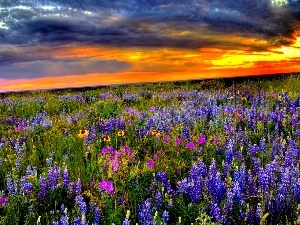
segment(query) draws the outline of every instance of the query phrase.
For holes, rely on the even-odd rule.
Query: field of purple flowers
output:
[[[287,85],[281,91],[277,91],[272,83],[267,86],[256,83],[225,86],[215,81],[181,85],[167,84],[106,87],[79,91],[43,91],[5,94],[0,99],[0,224],[35,224],[40,225],[95,224],[150,224],[298,224],[300,220],[300,90]],[[280,80],[282,84],[288,82],[299,88],[300,84],[299,76]]]

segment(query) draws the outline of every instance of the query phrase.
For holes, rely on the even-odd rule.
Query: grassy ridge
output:
[[[295,224],[299,213],[300,188],[299,177],[299,138],[300,134],[299,107],[300,81],[298,75],[276,77],[209,80],[151,84],[141,84],[70,90],[42,91],[2,94],[0,102],[0,188],[3,192],[0,196],[0,224],[82,224],[99,224],[99,217],[103,224],[120,224],[126,222],[145,224],[161,223],[172,224],[208,223],[241,224],[272,223]]]

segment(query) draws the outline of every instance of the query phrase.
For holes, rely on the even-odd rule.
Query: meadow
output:
[[[0,224],[34,224],[41,225],[94,224],[139,224],[144,225],[177,224],[300,224],[300,75],[291,75],[274,79],[232,80],[214,80],[98,87],[100,88],[55,90],[2,94],[0,98]]]

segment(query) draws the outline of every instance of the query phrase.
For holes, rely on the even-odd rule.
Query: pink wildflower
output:
[[[186,148],[189,149],[195,149],[196,146],[195,146],[194,142],[189,142],[186,144]]]
[[[148,161],[147,164],[149,168],[154,169],[155,165],[152,159]]]
[[[101,154],[104,155],[109,153],[112,152],[113,148],[112,146],[107,146],[109,147],[103,147],[101,151]]]
[[[149,108],[149,112],[150,110],[151,112],[155,111],[155,106],[153,106]]]
[[[114,158],[112,161],[112,164],[113,172],[117,172],[119,167],[119,163],[118,158]]]
[[[128,154],[128,157],[131,153],[131,148],[127,146],[123,146],[124,149],[127,156]]]
[[[114,191],[114,187],[113,183],[107,180],[103,179],[100,183],[99,181],[99,187],[101,191],[106,191],[110,194]]]
[[[8,199],[6,197],[2,196],[1,198],[0,196],[0,206],[6,206],[8,203]]]
[[[175,142],[177,146],[181,144],[181,139],[180,138],[176,138]]]
[[[169,141],[169,137],[168,136],[164,136],[163,139],[165,143],[168,143]]]
[[[206,141],[206,137],[203,133],[200,138],[199,136],[198,143],[200,145],[201,145],[205,143]]]
[[[214,137],[213,142],[213,144],[216,144],[218,142],[218,138],[216,137]]]
[[[25,130],[25,125],[21,124],[20,124],[15,128],[17,132],[18,131],[22,131]]]

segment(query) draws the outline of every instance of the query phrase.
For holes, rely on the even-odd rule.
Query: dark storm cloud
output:
[[[76,1],[62,0],[47,0],[22,2],[17,0],[4,0],[1,12],[6,30],[0,27],[0,42],[7,44],[23,44],[30,45],[34,44],[57,45],[68,43],[101,44],[119,46],[170,47],[189,48],[214,47],[229,49],[243,49],[247,47],[251,50],[266,50],[267,47],[278,46],[282,44],[290,44],[293,40],[293,33],[295,29],[299,29],[300,5],[300,0],[290,0],[288,4],[279,7],[271,5],[271,0],[183,0],[130,0],[126,1],[120,0],[113,1],[107,0],[80,0]],[[260,47],[256,45],[238,42],[233,43],[221,37],[229,34],[259,39],[268,41],[269,46]],[[189,30],[193,35],[180,36],[175,33]]]
[[[5,39],[6,43],[57,42],[68,42],[79,41],[103,44],[149,46],[159,46],[164,45],[172,47],[180,47],[185,44],[189,47],[198,48],[210,44],[200,39],[193,41],[189,38],[169,37],[164,29],[149,32],[139,29],[139,23],[147,22],[154,26],[160,23],[165,24],[165,28],[179,29],[186,27],[195,32],[199,26],[205,25],[209,31],[226,33],[230,32],[258,38],[264,38],[268,40],[290,38],[295,28],[295,21],[299,19],[300,5],[299,1],[293,1],[282,7],[273,7],[270,0],[233,0],[197,1],[193,0],[183,1],[160,1],[156,0],[128,1],[101,1],[91,0],[71,1],[67,0],[39,1],[28,1],[27,7],[15,7],[20,5],[25,6],[24,2],[6,0],[3,4],[7,9],[3,12],[6,16],[6,20],[12,34]],[[121,19],[113,23],[106,25],[103,21],[113,15],[121,16]],[[51,10],[43,8],[43,6],[53,6]],[[86,10],[92,13],[92,16],[86,14]],[[146,43],[144,38],[149,39]]]

